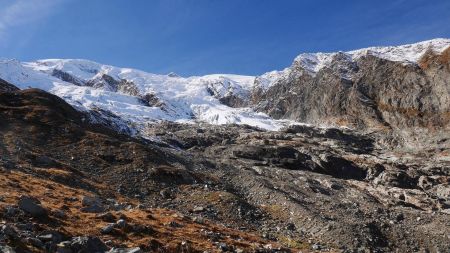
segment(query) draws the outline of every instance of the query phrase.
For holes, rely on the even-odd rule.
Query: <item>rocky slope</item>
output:
[[[278,75],[265,89],[257,88],[252,95],[256,110],[264,112],[275,118],[285,118],[307,123],[343,126],[366,130],[391,130],[404,136],[397,141],[407,145],[413,139],[419,137],[415,144],[425,141],[420,135],[437,135],[436,143],[448,139],[450,103],[450,40],[434,40],[400,47],[366,49],[349,52],[299,56],[290,68],[284,71],[284,75]]]
[[[76,252],[80,251],[143,252],[293,252],[302,251],[351,252],[447,252],[450,244],[450,213],[449,48],[450,40],[439,39],[406,46],[376,48],[328,54],[304,54],[297,57],[292,66],[280,72],[271,72],[255,78],[229,75],[183,78],[174,75],[162,76],[75,60],[48,60],[25,64],[14,61],[0,63],[0,171],[2,191],[0,195],[0,249],[21,252]],[[46,90],[25,89],[30,86]],[[270,117],[290,120],[277,121]]]

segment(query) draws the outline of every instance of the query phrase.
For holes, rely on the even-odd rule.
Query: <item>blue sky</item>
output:
[[[167,73],[172,71],[185,76],[215,73],[231,73],[255,75],[289,66],[294,58],[302,52],[333,51],[348,50],[377,45],[396,45],[439,37],[450,38],[450,0],[375,0],[371,1],[357,0],[338,1],[332,0],[144,0],[0,0],[0,58],[14,58],[24,61],[48,58],[83,58],[118,66],[136,68],[155,73]]]

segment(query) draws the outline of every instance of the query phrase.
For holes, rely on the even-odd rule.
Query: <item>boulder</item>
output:
[[[397,187],[402,188],[414,188],[416,185],[416,181],[412,178],[405,172],[400,170],[386,170],[381,173],[374,181],[375,184],[381,184],[381,185]]]
[[[138,247],[134,248],[114,248],[107,252],[110,253],[143,253],[143,251]]]
[[[47,210],[41,206],[41,204],[39,200],[33,197],[27,196],[21,196],[18,203],[19,208],[21,209],[27,213],[35,217],[39,217],[46,216],[47,214]]]
[[[101,229],[101,233],[104,234],[109,234],[114,230],[115,224],[109,224],[107,225]]]
[[[84,196],[82,199],[82,205],[83,207],[81,209],[82,212],[93,213],[100,213],[105,211],[105,208],[100,199],[100,198],[93,196]]]
[[[0,244],[0,253],[15,253],[16,251],[12,248],[8,246],[1,246]]]
[[[14,227],[10,225],[6,224],[7,225],[3,225],[0,231],[1,231],[1,233],[11,238],[13,238],[13,239],[18,237],[18,233]]]
[[[69,248],[74,252],[105,252],[109,249],[108,248],[103,241],[96,237],[85,236],[82,236],[78,237],[73,237],[69,245],[68,243],[65,248]]]

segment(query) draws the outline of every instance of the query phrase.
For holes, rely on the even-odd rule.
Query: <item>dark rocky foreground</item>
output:
[[[214,219],[259,231],[265,236],[275,238],[292,238],[299,241],[311,241],[325,247],[354,251],[371,251],[390,252],[398,249],[402,252],[425,250],[447,252],[450,240],[449,163],[447,150],[429,150],[421,152],[410,152],[403,150],[386,150],[378,144],[376,135],[361,135],[356,132],[334,129],[320,129],[312,127],[294,126],[279,132],[264,132],[249,128],[234,126],[184,126],[169,124],[163,127],[155,126],[154,133],[166,142],[181,148],[180,155],[184,156],[188,166],[178,174],[179,181],[194,182],[203,175],[213,178],[187,190],[168,186],[165,190],[170,191],[164,204],[172,208],[192,209],[196,206],[205,207],[204,214]],[[228,202],[216,197],[222,195],[229,196]]]
[[[259,235],[259,246],[241,246],[252,245],[249,238],[241,245],[220,241],[223,235],[209,234],[202,238],[214,247],[199,243],[192,247],[191,252],[213,251],[256,252],[324,251],[354,252],[449,252],[450,238],[450,155],[446,136],[434,135],[424,147],[406,148],[402,145],[395,145],[396,132],[355,130],[306,126],[292,126],[278,132],[268,132],[245,126],[216,126],[200,124],[185,125],[172,123],[163,123],[150,126],[145,133],[154,137],[152,141],[119,134],[104,125],[92,125],[85,120],[88,116],[75,110],[59,98],[39,90],[8,91],[0,93],[0,174],[20,173],[25,176],[7,182],[8,192],[0,193],[0,218],[5,223],[0,233],[0,245],[6,244],[20,252],[35,251],[55,251],[62,242],[44,237],[45,233],[38,229],[26,234],[27,229],[21,225],[27,218],[35,226],[51,226],[55,230],[66,230],[64,236],[69,252],[78,252],[78,245],[91,245],[86,240],[94,240],[98,251],[105,251],[110,248],[139,247],[145,251],[157,251],[150,239],[153,227],[132,227],[139,231],[125,229],[118,213],[108,222],[116,224],[109,227],[97,218],[98,224],[79,213],[73,222],[85,219],[89,227],[102,226],[96,230],[68,228],[70,222],[56,222],[60,206],[51,207],[45,206],[47,194],[26,199],[34,191],[25,191],[28,181],[32,185],[42,184],[30,180],[49,180],[55,183],[53,194],[61,192],[64,187],[87,192],[98,197],[91,199],[63,200],[71,212],[76,209],[83,213],[124,212],[128,205],[122,206],[119,201],[107,202],[112,198],[125,198],[132,210],[163,208],[177,211],[179,216],[187,217],[199,224],[209,221],[246,234],[251,233]],[[160,238],[172,238],[192,228],[178,220],[166,225],[179,232],[160,232],[159,244],[169,243]],[[136,225],[149,219],[136,215],[131,224]],[[15,199],[10,196],[13,185],[17,190]],[[157,246],[158,251],[170,251],[162,246]],[[128,232],[128,244],[121,241]],[[47,220],[38,218],[46,215],[55,220]],[[121,236],[116,237],[107,235],[113,231]],[[138,231],[143,237],[134,236]]]

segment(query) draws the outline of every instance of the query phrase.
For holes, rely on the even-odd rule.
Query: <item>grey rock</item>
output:
[[[4,225],[3,225],[1,229],[1,233],[2,233],[7,236],[11,238],[16,238],[18,237],[18,233],[16,229],[12,226],[8,224]]]
[[[404,216],[403,213],[400,213],[396,215],[395,218],[397,222],[399,222],[403,220],[404,220]]]
[[[164,189],[160,191],[160,194],[162,197],[167,199],[172,197],[172,195],[170,191],[171,190],[165,189]]]
[[[193,212],[202,212],[206,209],[205,208],[201,206],[197,206],[193,208]]]
[[[57,164],[54,160],[47,156],[39,156],[35,158],[33,162],[36,166],[53,166]]]
[[[408,174],[403,171],[397,170],[384,170],[374,181],[374,183],[383,185],[390,186],[405,188],[409,188],[414,187],[415,183],[415,180],[411,178]]]
[[[143,253],[143,251],[138,247],[134,248],[114,248],[107,252],[110,253]]]
[[[113,222],[117,219],[116,218],[111,212],[107,212],[107,213],[100,214],[95,217],[97,217],[101,219],[102,221],[109,222]]]
[[[109,224],[107,225],[101,229],[101,233],[104,234],[110,234],[113,230],[116,224]]]
[[[146,234],[150,235],[155,233],[155,231],[152,227],[138,224],[133,224],[129,226],[130,230],[135,233],[142,234]]]
[[[312,247],[313,250],[320,250],[321,248],[322,247],[318,244],[313,244]]]
[[[450,109],[450,95],[448,88],[450,73],[447,61],[438,55],[429,55],[429,61],[434,62],[426,67],[414,64],[405,64],[382,59],[373,55],[367,55],[356,60],[344,56],[344,54],[336,53],[329,67],[324,68],[314,75],[305,70],[300,63],[295,61],[290,68],[290,73],[288,77],[280,80],[267,90],[255,89],[252,94],[253,105],[257,110],[265,112],[276,118],[294,119],[302,122],[316,124],[324,123],[349,126],[361,129],[382,128],[414,132],[416,128],[426,128],[431,125],[437,128],[445,128],[450,123],[445,114]]]
[[[230,249],[226,243],[219,243],[218,245],[218,249],[222,251],[222,252],[229,251]]]
[[[47,210],[41,206],[41,204],[39,200],[35,198],[27,196],[21,196],[18,203],[20,209],[21,209],[27,213],[35,217],[39,217],[46,216],[47,214]]]
[[[58,218],[65,219],[63,218],[67,218],[67,217],[66,213],[62,210],[57,210],[53,212],[53,215]]]
[[[200,217],[196,216],[192,218],[193,221],[199,224],[204,224],[205,222],[204,218],[202,217]]]
[[[0,253],[16,253],[16,251],[12,248],[8,246],[4,246],[0,245]]]
[[[17,91],[20,89],[18,88],[12,84],[2,79],[0,79],[0,92],[12,92]]]
[[[8,217],[12,217],[17,215],[21,212],[20,209],[13,206],[7,206],[5,209],[5,216]]]
[[[291,231],[295,231],[296,229],[296,227],[294,223],[289,223],[286,225],[286,229]]]
[[[26,241],[30,244],[38,248],[42,248],[44,247],[44,243],[39,239],[38,238],[34,238],[30,237],[31,238],[27,238]]]
[[[51,242],[56,244],[62,241],[63,237],[59,232],[55,231],[47,231],[41,234],[42,235],[37,236],[38,239],[44,242]]]
[[[448,185],[437,185],[434,190],[439,198],[444,199],[450,200],[450,186]]]
[[[72,242],[70,241],[64,241],[57,244],[56,252],[59,253],[73,253],[72,248],[71,250],[72,245]]]
[[[33,223],[17,223],[16,226],[19,230],[32,231],[33,231],[34,226]]]
[[[121,228],[122,229],[126,227],[127,225],[127,224],[126,220],[122,219],[119,219],[116,223],[117,227]]]
[[[82,201],[81,199],[82,206],[86,206],[99,205],[101,204],[101,199],[99,197],[95,196],[83,196]]]
[[[95,237],[82,236],[82,237],[73,237],[70,243],[70,249],[74,252],[104,252],[108,250],[108,248],[103,241],[102,242],[99,238]]]
[[[100,213],[105,211],[105,207],[102,203],[101,199],[95,196],[94,197],[88,196],[84,196],[82,199],[82,206],[84,206],[80,209],[82,212],[93,213]]]
[[[184,226],[174,221],[172,221],[167,224],[167,225],[174,228],[180,228]]]
[[[330,154],[320,154],[320,161],[321,169],[318,171],[323,170],[323,173],[331,175],[338,178],[350,179],[363,180],[366,176],[366,171],[358,166],[352,162],[340,157],[335,156]]]

